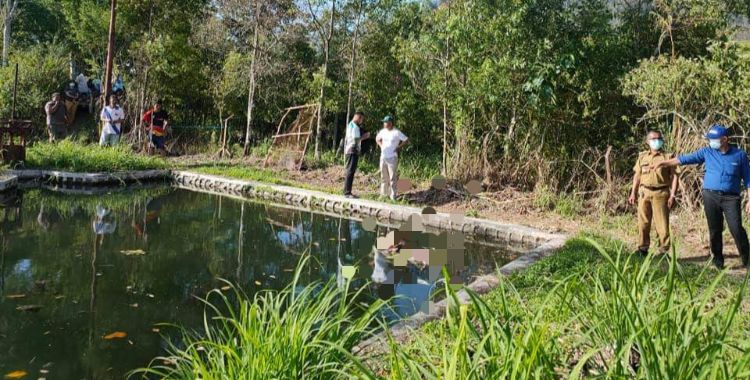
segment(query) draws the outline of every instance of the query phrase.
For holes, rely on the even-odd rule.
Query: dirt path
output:
[[[434,190],[429,182],[415,184],[413,189],[401,195],[401,201],[422,206],[431,206],[440,212],[453,213],[524,225],[548,232],[574,235],[583,231],[625,242],[627,251],[634,250],[637,232],[634,208],[625,213],[614,214],[584,203],[573,215],[565,216],[535,204],[536,194],[508,188],[496,193],[484,193],[472,197],[458,184],[451,184],[447,190]],[[707,263],[710,258],[707,227],[702,212],[679,209],[673,212],[671,218],[673,237],[683,262]],[[334,165],[326,167],[300,171],[274,170],[274,174],[286,180],[333,193],[338,193],[343,184],[345,172],[342,166]],[[194,155],[170,159],[177,165],[187,168],[208,165],[243,166],[260,167],[260,160],[255,158],[218,161],[210,155]],[[379,182],[378,173],[363,174],[358,172],[354,186],[355,192],[362,196],[377,197]],[[727,232],[725,236],[725,248],[726,264],[732,274],[744,274],[745,270],[739,268],[740,261],[733,241]]]

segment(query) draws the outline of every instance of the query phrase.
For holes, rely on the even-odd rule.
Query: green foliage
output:
[[[27,155],[26,166],[33,168],[62,170],[76,172],[105,172],[138,170],[161,169],[168,168],[165,159],[153,156],[143,156],[132,151],[129,147],[122,145],[114,147],[100,147],[96,145],[84,145],[67,139],[55,144],[45,143],[37,143],[27,149]]]
[[[746,376],[750,349],[742,332],[736,329],[747,318],[739,314],[745,298],[746,281],[733,280],[693,267],[681,267],[675,262],[652,259],[641,260],[610,244],[607,249],[591,240],[572,239],[560,253],[533,266],[526,272],[501,281],[500,286],[483,299],[472,294],[470,305],[450,308],[445,319],[431,324],[407,346],[391,342],[388,365],[378,371],[393,379],[449,379],[591,377],[614,378],[667,378],[732,379]],[[366,378],[382,378],[366,371]]]
[[[37,132],[43,135],[46,116],[44,110],[44,106],[51,98],[51,93],[61,91],[62,85],[68,76],[67,55],[64,45],[54,43],[37,45],[15,52],[10,58],[9,66],[0,67],[0,118],[9,118],[11,113],[15,67],[15,63],[19,65],[16,111],[17,117],[23,119],[32,119],[39,128]]]
[[[382,301],[376,301],[369,306],[361,306],[357,300],[366,288],[350,292],[346,283],[342,288],[334,282],[302,285],[300,277],[308,259],[302,259],[291,285],[280,291],[263,291],[250,298],[234,286],[229,296],[218,290],[212,291],[206,299],[205,330],[198,333],[183,330],[184,345],[170,345],[168,357],[155,360],[151,367],[136,372],[147,378],[154,374],[160,378],[243,379],[293,378],[326,379],[349,373],[354,365],[349,358],[349,353],[356,344],[374,333],[379,312],[383,305]],[[173,367],[161,365],[164,360],[174,363]]]

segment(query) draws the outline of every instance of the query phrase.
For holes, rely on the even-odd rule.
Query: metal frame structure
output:
[[[6,119],[8,120],[0,120],[0,151],[3,161],[7,163],[25,160],[25,150],[28,137],[31,133],[32,129],[32,121],[26,120]]]
[[[316,124],[320,106],[318,103],[287,108],[278,126],[271,145],[262,166],[267,167],[272,156],[276,152],[287,152],[296,154],[298,158],[296,160],[297,170],[301,170],[308,145],[313,132],[313,128]],[[294,111],[298,112],[297,117],[288,130],[282,133],[282,129],[287,118]],[[292,149],[287,146],[293,145],[296,149]]]

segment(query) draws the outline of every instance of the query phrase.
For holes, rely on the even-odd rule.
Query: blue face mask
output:
[[[651,139],[653,140],[649,140],[648,143],[651,149],[655,151],[657,151],[661,150],[664,144],[664,141],[661,139]]]
[[[710,139],[709,142],[709,146],[713,149],[717,150],[720,149],[721,145],[721,140],[719,139]]]

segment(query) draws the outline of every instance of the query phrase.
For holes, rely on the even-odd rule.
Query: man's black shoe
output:
[[[715,267],[720,270],[724,269],[725,267],[724,262],[723,260],[719,260],[713,259],[712,262]]]

